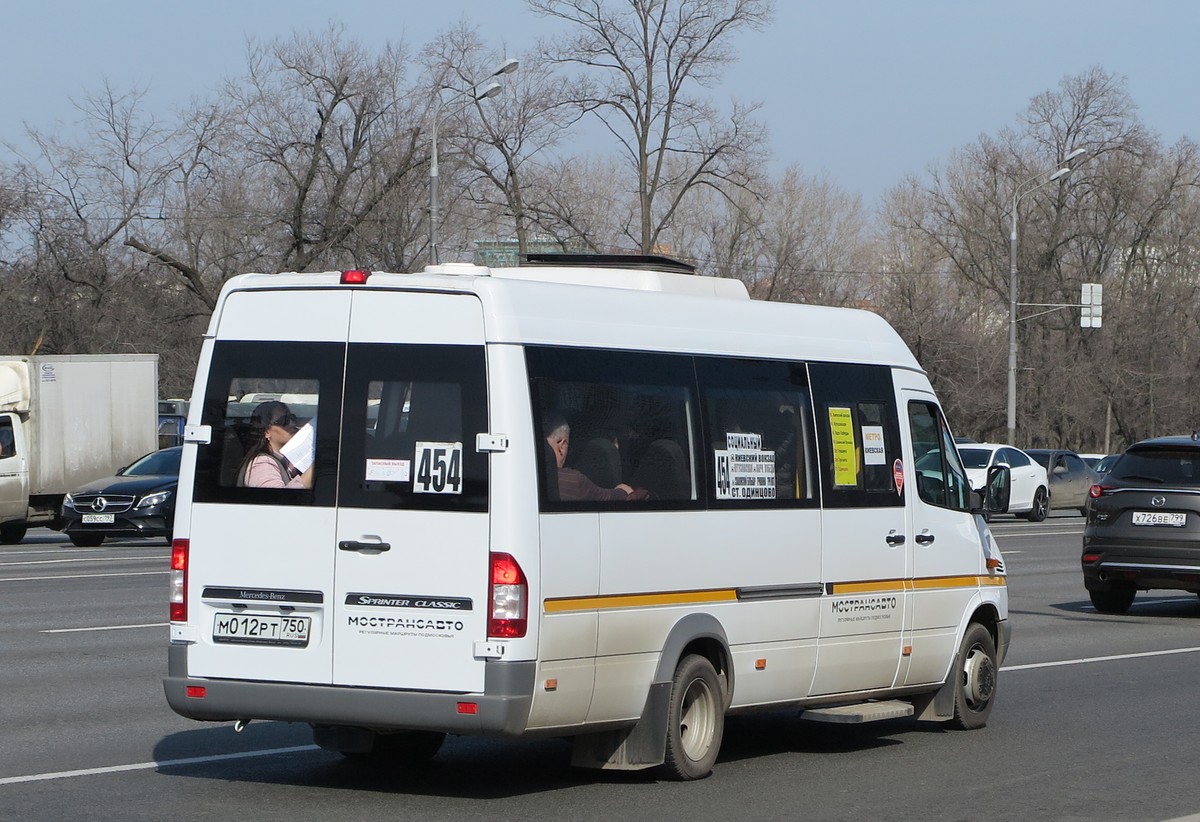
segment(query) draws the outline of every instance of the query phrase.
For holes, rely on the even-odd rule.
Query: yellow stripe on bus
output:
[[[731,602],[739,600],[736,589],[711,589],[707,590],[605,595],[548,599],[543,602],[544,613],[561,613],[577,611],[668,606],[684,604],[697,604]],[[978,575],[885,580],[837,583],[831,585],[831,596],[898,591],[931,590],[983,586],[1006,586],[1006,577]]]
[[[545,612],[550,613],[583,610],[648,607],[668,605],[726,602],[737,601],[737,592],[733,588],[712,590],[667,592],[636,594],[626,594],[571,598],[547,599],[544,603]]]
[[[873,592],[907,590],[929,590],[984,586],[1006,586],[1006,577],[985,575],[965,576],[932,577],[901,580],[897,579],[889,580],[837,583],[831,584],[831,593],[835,596]]]

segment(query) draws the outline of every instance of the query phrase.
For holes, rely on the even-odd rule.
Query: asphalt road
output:
[[[722,754],[712,778],[691,784],[659,782],[647,774],[572,770],[566,742],[451,738],[431,765],[409,769],[366,768],[313,748],[307,727],[256,722],[239,735],[228,725],[208,725],[177,718],[164,703],[160,681],[165,668],[167,549],[163,544],[131,541],[78,550],[52,531],[36,530],[21,545],[0,547],[0,816],[7,819],[535,819],[812,819],[1169,820],[1200,812],[1194,715],[1200,657],[1200,599],[1189,594],[1140,594],[1127,616],[1103,616],[1091,609],[1077,569],[1082,518],[1058,515],[1038,525],[1001,517],[991,524],[1009,564],[1013,646],[1001,675],[999,697],[987,729],[952,733],[937,725],[898,721],[847,728],[802,722],[792,710],[729,718]]]

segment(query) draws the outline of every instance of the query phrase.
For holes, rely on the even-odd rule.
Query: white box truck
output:
[[[55,525],[65,494],[84,482],[110,474],[157,447],[158,354],[0,356],[0,544],[18,544],[30,526]]]

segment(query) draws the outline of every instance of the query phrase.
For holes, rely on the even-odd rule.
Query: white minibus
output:
[[[353,758],[423,759],[435,755],[447,734],[573,738],[573,764],[622,770],[659,766],[667,779],[696,779],[712,772],[728,713],[789,707],[818,722],[859,722],[908,716],[973,729],[987,722],[1009,638],[1005,566],[983,516],[1006,510],[1008,474],[998,467],[983,491],[972,491],[929,379],[893,328],[871,311],[752,301],[741,281],[697,276],[684,263],[653,257],[531,255],[511,269],[445,263],[411,275],[362,271],[241,275],[226,283],[204,339],[188,417],[172,551],[168,702],[182,716],[208,721],[275,720],[310,724],[317,744]]]

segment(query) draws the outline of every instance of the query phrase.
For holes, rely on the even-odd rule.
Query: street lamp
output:
[[[1068,162],[1086,152],[1086,148],[1080,147],[1070,152],[1053,172],[1041,172],[1014,188],[1011,211],[1009,298],[1009,342],[1007,388],[1007,444],[1016,445],[1016,408],[1017,318],[1017,238],[1018,206],[1021,198],[1047,184],[1063,177],[1071,172]]]
[[[502,84],[494,81],[481,86],[482,81],[471,84],[470,88],[457,91],[446,100],[441,96],[446,87],[437,88],[435,109],[433,115],[430,172],[430,205],[429,209],[430,229],[430,251],[433,264],[439,264],[439,221],[440,191],[438,161],[438,131],[443,108],[448,103],[464,98],[463,103],[469,103],[492,97],[501,92]],[[488,79],[514,72],[520,65],[516,59],[508,58],[485,79]]]

